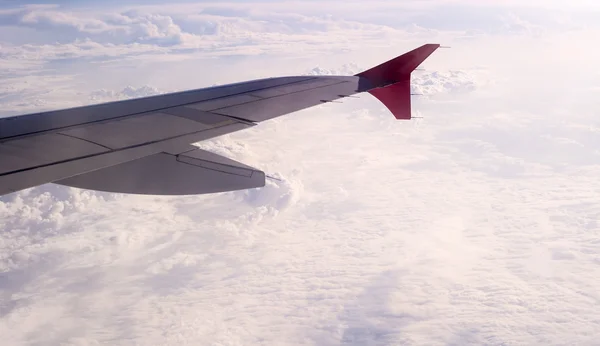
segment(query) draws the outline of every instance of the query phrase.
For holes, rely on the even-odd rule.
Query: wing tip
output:
[[[387,107],[397,120],[409,120],[412,118],[411,111],[411,92],[410,77],[412,72],[434,52],[442,46],[439,44],[433,44],[429,43],[421,46],[397,57],[358,74],[356,76],[367,79],[374,88],[368,91]]]
[[[356,76],[365,78],[371,81],[375,87],[380,87],[398,82],[410,77],[410,73],[413,71],[434,52],[442,46],[439,44],[433,44],[429,43],[421,46],[394,58],[369,69],[359,73]]]

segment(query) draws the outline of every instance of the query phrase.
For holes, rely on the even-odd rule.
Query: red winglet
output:
[[[422,46],[386,62],[356,75],[367,79],[375,86],[369,92],[383,103],[393,114],[398,119],[411,119],[411,93],[410,80],[411,72],[413,71],[441,45],[438,44],[426,44]]]

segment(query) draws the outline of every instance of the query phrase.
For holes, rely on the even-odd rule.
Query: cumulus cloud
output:
[[[491,83],[482,76],[479,76],[475,73],[468,71],[463,71],[451,70],[449,71],[429,71],[421,73],[418,72],[413,75],[412,84],[413,92],[428,95],[443,93],[450,93],[471,92],[479,89],[487,83]]]
[[[0,13],[1,114],[6,114],[144,96],[170,91],[281,74],[354,74],[426,42],[442,42],[454,48],[436,52],[413,77],[414,91],[425,94],[413,99],[413,111],[423,116],[419,121],[398,122],[369,94],[291,114],[252,128],[195,145],[266,171],[272,177],[264,188],[202,196],[131,196],[80,190],[50,184],[0,197],[0,334],[7,345],[32,344],[267,344],[346,345],[499,344],[593,344],[600,334],[597,318],[600,266],[597,195],[599,170],[596,78],[589,77],[600,55],[592,46],[582,55],[569,54],[596,33],[593,29],[574,28],[560,34],[546,12],[554,6],[539,4],[541,21],[510,2],[499,7],[480,2],[468,12],[464,2],[350,2],[344,7],[337,2],[297,3],[296,9],[285,3],[192,4],[103,7],[96,10],[50,6],[9,9]],[[572,3],[563,9],[569,17],[580,11]],[[28,36],[6,36],[10,28]]]
[[[316,66],[306,73],[308,75],[354,75],[364,70],[354,63],[345,64],[340,67],[332,69]]]
[[[102,89],[94,91],[90,95],[90,100],[97,102],[101,101],[116,100],[145,97],[160,94],[161,92],[157,89],[151,86],[145,85],[137,88],[130,86],[128,86],[119,91],[110,90]]]

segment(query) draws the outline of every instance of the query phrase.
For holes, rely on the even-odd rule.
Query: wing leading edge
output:
[[[164,195],[197,194],[236,190],[264,186],[264,173],[260,171],[220,156],[199,150],[189,151],[190,144],[247,128],[269,119],[362,92],[369,92],[377,98],[399,119],[410,119],[410,73],[438,48],[438,44],[428,44],[354,76],[304,76],[271,78],[136,99],[5,118],[0,118],[0,195],[51,182],[84,188],[115,192]]]

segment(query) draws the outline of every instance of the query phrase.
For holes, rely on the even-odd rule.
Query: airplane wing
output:
[[[168,195],[202,194],[260,187],[265,185],[265,172],[195,147],[191,144],[250,127],[272,118],[363,92],[369,92],[386,105],[397,119],[410,119],[410,73],[438,48],[439,44],[427,44],[394,59],[354,76],[298,76],[271,78],[142,98],[5,118],[0,118],[0,195],[47,183],[54,183],[88,189],[122,193]]]

